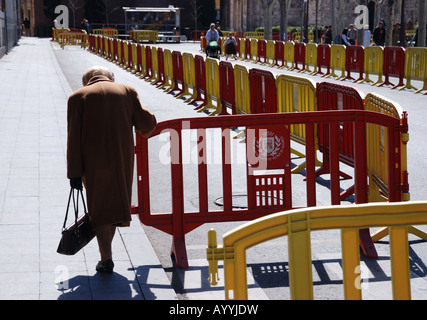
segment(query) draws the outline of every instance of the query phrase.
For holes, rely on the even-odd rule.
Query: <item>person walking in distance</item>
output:
[[[67,142],[67,176],[70,180],[70,187],[81,190],[84,183],[86,190],[88,210],[91,225],[96,234],[101,258],[96,267],[97,272],[113,273],[113,265],[111,244],[117,227],[125,227],[130,225],[131,217],[131,200],[134,159],[134,127],[136,132],[147,139],[155,128],[157,123],[154,115],[141,105],[137,92],[133,87],[123,84],[115,83],[114,74],[105,67],[92,67],[87,70],[82,77],[83,87],[75,91],[68,99],[67,116],[68,133]]]

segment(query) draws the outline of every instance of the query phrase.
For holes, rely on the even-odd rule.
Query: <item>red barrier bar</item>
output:
[[[317,48],[317,64],[318,70],[315,74],[315,75],[319,75],[320,74],[324,76],[322,77],[325,77],[330,74],[330,69],[331,69],[330,65],[331,57],[331,46],[328,44],[319,44]],[[321,70],[322,67],[324,67],[328,70],[324,74]]]
[[[274,66],[280,67],[278,68],[284,67],[284,42],[282,41],[276,41],[275,44],[275,59]]]
[[[116,39],[113,39],[113,47],[112,60],[113,62],[117,62],[118,56],[118,39],[114,38]]]
[[[395,152],[400,144],[400,119],[379,113],[353,109],[348,110],[315,112],[204,117],[170,120],[159,123],[150,139],[164,140],[155,137],[161,134],[169,134],[170,163],[158,164],[159,156],[149,159],[155,154],[148,149],[148,141],[138,134],[135,148],[137,173],[138,203],[132,210],[132,214],[138,214],[141,222],[172,235],[172,252],[179,268],[188,268],[188,262],[185,244],[185,235],[197,227],[206,223],[241,221],[249,221],[270,214],[295,208],[292,204],[291,155],[289,126],[294,125],[305,124],[306,129],[307,181],[307,206],[315,206],[316,185],[314,172],[315,166],[314,144],[316,132],[315,127],[324,127],[330,134],[331,139],[330,150],[333,165],[337,167],[339,155],[339,144],[340,126],[347,125],[354,128],[353,140],[355,165],[354,167],[356,202],[363,203],[367,201],[367,147],[366,124],[371,123],[385,127],[388,133],[388,155],[393,161],[389,167],[391,178],[388,183],[388,190],[396,189],[400,181],[400,172],[396,169],[401,167],[400,154]],[[231,138],[229,129],[234,127],[246,128],[247,135],[246,146],[246,154],[239,154],[246,159],[247,173],[239,176],[231,175],[235,167],[230,158],[232,145],[239,142]],[[150,197],[150,170],[157,175],[163,170],[170,175],[171,192],[166,192],[158,197]],[[197,132],[197,157],[191,165],[183,162],[184,149],[183,130]],[[233,208],[232,198],[234,185],[239,185],[238,190],[246,183],[249,191],[247,195],[247,206]],[[207,195],[218,190],[224,194],[224,207],[210,208]],[[183,190],[192,194],[199,195],[198,204],[198,209],[184,207],[185,197]],[[364,229],[361,234],[362,249],[371,254],[368,241],[371,239]],[[152,202],[162,203],[171,203],[170,209],[161,209],[161,212],[151,212]],[[335,172],[331,182],[331,192],[336,193],[340,191],[339,178]],[[221,135],[219,144],[209,144],[206,140],[208,129],[210,134]],[[219,158],[222,163],[208,163],[208,155],[217,151],[222,153]],[[183,174],[184,164],[187,172],[194,170],[198,181],[185,180]],[[223,166],[221,172],[213,177],[207,175],[219,165]],[[217,179],[222,180],[216,190],[209,182],[208,178]],[[338,197],[331,194],[331,203],[338,203]],[[149,148],[159,148],[158,143],[153,141]],[[259,169],[266,172],[261,174],[250,174]],[[241,162],[237,161],[236,166],[241,166]],[[239,181],[232,181],[232,177]],[[156,192],[160,192],[157,185]]]
[[[178,90],[178,93],[175,93],[174,96],[177,96],[185,92],[185,86],[183,72],[183,65],[181,52],[175,51],[173,51],[172,54],[173,76],[174,87],[167,92],[169,93],[173,93],[173,92]]]
[[[357,82],[361,80],[363,80],[364,68],[364,50],[363,46],[347,46],[346,49],[346,66],[347,76],[341,81],[348,80],[353,80],[353,82]],[[351,72],[358,72],[359,74],[359,78],[355,80],[351,75]]]
[[[267,55],[266,57],[267,51],[267,44],[266,40],[262,40],[262,39],[257,41],[258,49],[258,58],[256,62],[256,63],[260,62],[259,63],[263,64],[267,63]]]
[[[229,62],[222,61],[219,63],[220,91],[220,95],[221,105],[223,106],[222,110],[221,115],[228,115],[227,108],[229,108],[232,110],[232,114],[236,114],[235,105],[235,91],[234,74],[234,70],[233,65]]]
[[[125,64],[125,60],[124,49],[125,51],[124,41],[120,41],[119,43],[120,47],[121,56],[119,60],[119,65],[122,66]]]
[[[204,57],[200,55],[196,55],[195,58],[195,79],[197,96],[193,100],[188,103],[190,105],[196,103],[194,102],[202,101],[202,104],[197,107],[196,109],[200,109],[205,106],[207,105],[208,101],[207,102],[206,87],[206,77],[205,62]]]
[[[305,70],[305,60],[306,52],[305,54],[306,48],[306,44],[302,42],[296,42],[294,46],[294,68],[289,71],[298,70],[301,72],[301,71]],[[301,70],[298,66],[299,63],[303,64],[302,65]]]
[[[405,76],[405,49],[401,47],[384,47],[384,56],[383,73],[385,77],[385,81],[378,86],[380,87],[385,85],[389,85],[393,86],[392,89],[396,89],[398,87],[404,86],[403,80]],[[399,84],[395,85],[389,81],[389,77],[399,77]]]
[[[251,96],[251,114],[264,113],[277,113],[277,105],[276,80],[274,76],[271,72],[264,70],[254,68],[249,71],[250,92]]]

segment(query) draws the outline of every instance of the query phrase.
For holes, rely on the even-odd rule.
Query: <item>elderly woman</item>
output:
[[[88,209],[91,225],[96,234],[100,252],[101,258],[95,269],[99,272],[113,272],[113,266],[111,244],[117,227],[129,226],[131,219],[131,201],[134,155],[134,147],[133,128],[144,137],[148,137],[156,126],[156,117],[141,105],[136,90],[129,85],[114,83],[114,74],[109,70],[103,67],[92,67],[83,74],[82,81],[84,87],[75,91],[68,99],[68,119],[67,174],[72,188],[82,189],[82,180],[86,188]]]

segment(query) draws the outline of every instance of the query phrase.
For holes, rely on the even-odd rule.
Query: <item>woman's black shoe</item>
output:
[[[96,266],[96,271],[102,273],[111,273],[113,272],[114,264],[112,260],[110,259],[107,260],[103,262],[99,261],[97,265]]]

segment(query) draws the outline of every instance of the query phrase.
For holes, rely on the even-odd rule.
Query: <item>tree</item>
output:
[[[419,17],[418,36],[418,46],[421,47],[426,47],[426,15],[425,17],[426,11],[426,4],[425,0],[419,0]]]
[[[190,4],[191,8],[191,16],[194,20],[194,29],[197,30],[198,30],[198,20],[201,14],[200,12],[201,6],[198,5],[197,0],[191,0]]]
[[[272,40],[272,10],[276,0],[261,0],[264,10],[264,36],[265,40]]]
[[[283,42],[288,40],[287,34],[288,24],[288,18],[287,14],[289,11],[292,0],[280,0],[280,29],[281,33],[280,38]]]

